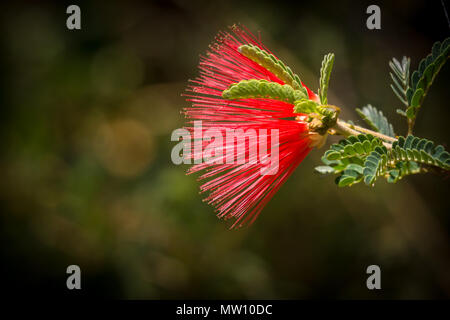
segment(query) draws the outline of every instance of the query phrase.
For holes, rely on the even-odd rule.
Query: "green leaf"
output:
[[[327,166],[326,173],[333,173],[338,175],[335,182],[339,187],[350,186],[363,181],[368,185],[373,186],[379,177],[384,177],[390,183],[394,183],[400,180],[407,175],[417,174],[428,170],[430,166],[443,170],[450,171],[450,153],[446,151],[442,145],[435,146],[434,142],[410,135],[406,137],[400,136],[392,145],[390,149],[386,148],[379,139],[369,135],[361,135],[357,136],[351,136],[346,139],[341,140],[339,143],[331,145],[322,158],[322,160]]]
[[[315,171],[322,174],[327,174],[334,173],[335,171],[333,167],[329,166],[317,166],[316,168],[315,166]]]
[[[358,173],[359,174],[363,174],[363,167],[361,165],[353,164],[354,163],[350,164],[345,168],[348,170],[352,170]]]
[[[414,174],[421,172],[421,165],[434,166],[446,170],[450,170],[450,154],[441,145],[434,147],[434,143],[426,139],[421,139],[411,135],[405,137],[400,137],[397,141],[393,143],[391,150],[383,149],[383,147],[377,147],[366,159],[363,172],[364,176],[364,181],[369,185],[373,185],[378,176],[385,176],[388,182],[392,183],[396,182],[407,175]]]
[[[437,42],[433,44],[432,53],[420,61],[418,69],[411,74],[411,89],[407,94],[408,105],[416,107],[411,118],[415,118],[419,108],[422,104],[428,90],[437,75],[449,57],[450,47],[450,37],[441,42]]]
[[[435,166],[445,170],[450,170],[450,154],[440,145],[434,147],[434,142],[426,139],[422,139],[408,134],[408,137],[399,137],[398,141],[394,142],[392,146],[392,149],[389,154],[391,161],[413,161],[419,164],[422,164]]]
[[[329,150],[325,152],[324,157],[329,160],[340,160],[357,156],[367,156],[371,152],[377,147],[382,145],[382,141],[369,134],[363,134],[356,136],[351,136],[346,139],[339,141],[339,143],[331,145]]]
[[[387,180],[389,183],[393,183],[397,182],[400,176],[400,170],[396,169],[391,169],[393,170],[388,171],[389,176],[388,176]]]
[[[394,138],[395,134],[392,125],[388,122],[387,118],[383,115],[382,111],[377,110],[377,109],[369,104],[361,109],[357,108],[356,111],[369,126],[376,131]]]
[[[410,105],[413,107],[418,107],[420,103],[422,96],[423,98],[424,93],[423,89],[419,88],[419,89],[415,91],[412,97]]]
[[[388,161],[387,150],[380,148],[376,148],[376,150],[371,152],[369,156],[365,160],[363,173],[364,177],[364,182],[368,185],[374,186],[373,185],[378,175],[382,174],[385,168]]]
[[[285,83],[291,86],[293,89],[302,91],[306,97],[307,95],[307,91],[305,87],[303,87],[302,83],[298,75],[297,75],[287,66],[279,59],[273,55],[255,45],[249,44],[241,45],[238,49],[239,52],[248,58],[257,63],[277,76],[281,80]]]
[[[322,63],[320,73],[320,79],[319,83],[320,85],[319,90],[319,94],[320,100],[322,105],[326,105],[328,104],[327,97],[329,81],[334,61],[334,54],[332,53],[328,53],[330,54],[325,55],[323,60]]]
[[[415,107],[411,106],[412,107],[408,107],[406,111],[406,115],[408,119],[413,119],[415,116]]]
[[[399,99],[407,108],[408,104],[408,97],[407,92],[409,88],[409,80],[410,58],[403,57],[401,64],[397,59],[393,58],[389,63],[389,65],[393,73],[390,73],[391,79],[393,80],[393,84],[390,85],[394,93]]]
[[[313,113],[317,112],[317,107],[320,105],[316,102],[306,98],[302,99],[295,101],[294,106],[294,113],[304,113],[306,114]]]
[[[405,117],[407,117],[406,112],[404,110],[398,109],[396,110],[397,114],[399,114]]]
[[[355,177],[346,175],[342,175],[339,180],[338,185],[340,187],[342,187],[347,186],[351,184],[356,180]]]
[[[236,99],[257,98],[265,98],[285,101],[293,104],[297,100],[298,100],[306,97],[303,92],[299,90],[294,90],[290,85],[282,85],[278,83],[265,80],[259,80],[253,79],[251,80],[243,80],[237,83],[231,84],[227,89],[223,91],[222,96],[223,98],[232,100]]]

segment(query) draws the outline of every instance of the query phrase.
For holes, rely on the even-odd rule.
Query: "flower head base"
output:
[[[187,129],[194,131],[194,122],[202,121],[202,134],[211,137],[211,130],[224,135],[228,132],[242,132],[236,138],[224,144],[217,143],[219,134],[214,136],[216,141],[202,140],[202,148],[192,148],[190,155],[195,163],[187,173],[202,172],[199,178],[203,183],[200,191],[209,193],[205,200],[216,208],[219,217],[227,219],[231,218],[236,219],[232,227],[251,223],[257,218],[263,208],[288,178],[313,147],[322,145],[329,129],[336,121],[339,109],[331,106],[320,106],[320,97],[306,87],[298,76],[243,27],[233,26],[230,32],[221,32],[205,57],[201,57],[199,68],[200,74],[187,89],[187,100],[193,104],[184,110],[188,123]],[[261,173],[269,158],[273,159],[275,151],[277,157],[276,168],[267,174]],[[261,141],[270,142],[270,150],[261,148]],[[206,158],[215,160],[201,163],[194,161]],[[238,159],[244,158],[245,162],[231,161]],[[254,156],[254,150],[258,150],[259,157]],[[241,152],[237,151],[239,145],[242,146]]]

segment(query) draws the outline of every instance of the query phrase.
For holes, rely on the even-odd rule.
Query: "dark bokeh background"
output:
[[[66,4],[36,1],[3,4],[0,12],[1,80],[1,208],[0,224],[2,291],[6,295],[111,297],[116,298],[380,298],[450,298],[449,204],[449,181],[434,175],[413,176],[392,186],[380,180],[373,189],[360,185],[338,190],[331,177],[320,177],[312,172],[324,150],[313,151],[269,204],[252,228],[229,232],[227,223],[215,218],[212,208],[202,202],[195,177],[184,175],[186,167],[172,165],[170,133],[184,123],[180,111],[186,104],[180,95],[188,79],[197,76],[198,55],[206,50],[217,31],[239,21],[256,33],[260,31],[264,43],[301,75],[307,85],[316,90],[321,59],[325,53],[334,52],[336,56],[330,87],[330,102],[343,108],[343,117],[360,123],[353,109],[369,103],[382,109],[392,120],[397,133],[404,133],[407,125],[394,111],[401,106],[389,87],[388,61],[393,57],[411,56],[413,70],[430,50],[433,43],[450,35],[441,1],[400,1],[381,3],[382,30],[370,31],[365,27],[367,2],[333,1],[286,2],[276,1],[177,1],[145,2],[81,2],[82,31],[66,30]],[[419,116],[415,133],[449,147],[449,68],[447,64],[437,79]],[[65,289],[66,266],[76,264],[82,268],[82,291],[75,292]],[[369,291],[366,287],[366,266],[378,264],[382,271],[382,291]]]

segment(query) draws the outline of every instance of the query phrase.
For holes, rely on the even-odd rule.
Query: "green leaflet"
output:
[[[300,90],[307,96],[307,90],[302,84],[299,76],[295,74],[292,70],[281,61],[271,54],[264,50],[254,45],[250,44],[245,44],[247,45],[242,45],[238,48],[239,52],[248,58],[257,63],[277,76],[281,80],[285,83],[289,85],[296,90]]]
[[[371,152],[377,147],[382,145],[382,141],[369,134],[363,134],[356,136],[351,136],[346,139],[339,141],[339,143],[331,145],[329,150],[326,151],[324,155],[327,160],[341,160],[346,158],[366,156]]]
[[[330,166],[317,166],[316,168],[315,166],[315,171],[319,173],[324,174],[334,173],[334,168]]]
[[[409,104],[407,96],[407,92],[409,88],[409,82],[410,62],[410,58],[403,57],[401,64],[397,59],[393,58],[389,63],[389,65],[393,73],[389,73],[394,83],[390,85],[395,94],[407,108]]]
[[[356,111],[367,124],[374,130],[383,134],[391,137],[395,137],[395,132],[394,134],[393,126],[388,122],[387,118],[383,115],[382,111],[377,110],[377,109],[369,104],[361,109],[357,108]]]
[[[226,99],[230,99],[263,98],[275,99],[288,102],[293,104],[297,100],[305,98],[305,94],[299,90],[294,90],[290,85],[282,85],[278,83],[265,80],[259,80],[254,79],[250,80],[243,80],[238,83],[235,83],[229,86],[230,87],[222,92],[222,97]]]
[[[322,160],[326,166],[319,166],[315,168],[316,172],[323,174],[328,174],[332,173],[336,174],[340,174],[335,180],[336,184],[341,187],[346,186],[350,186],[361,181],[363,169],[363,161],[357,157],[353,157],[343,158],[340,160],[334,160],[330,161],[323,155]]]
[[[317,102],[310,100],[306,98],[304,98],[297,101],[295,101],[294,112],[297,113],[306,113],[304,114],[314,113],[318,112],[318,108],[319,104]]]
[[[342,174],[336,178],[335,182],[339,187],[350,186],[357,183],[361,181],[362,176],[358,171],[351,169],[345,169]],[[363,168],[360,166],[359,166],[359,167]]]
[[[410,88],[407,89],[406,96],[409,107],[414,107],[411,112],[409,118],[414,119],[418,110],[422,104],[428,90],[438,73],[449,57],[450,49],[450,37],[441,42],[435,42],[430,53],[426,58],[422,59],[417,70],[412,73],[411,76]]]
[[[334,61],[334,54],[332,53],[328,53],[330,54],[325,55],[323,60],[322,63],[320,73],[320,78],[319,85],[320,83],[319,91],[319,95],[322,106],[328,104],[327,99],[328,88],[329,82],[330,77]]]
[[[405,176],[409,175],[414,174],[420,173],[421,170],[419,165],[416,162],[412,161],[402,161],[396,163],[395,168],[388,171],[387,172],[387,176],[386,176],[388,184],[389,183],[394,183],[396,182]]]
[[[387,150],[385,146],[375,148],[366,159],[364,163],[364,171],[363,169],[364,182],[368,185],[373,185],[378,175],[382,174],[386,168],[388,160]]]

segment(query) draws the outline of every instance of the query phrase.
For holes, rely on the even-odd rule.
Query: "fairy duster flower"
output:
[[[313,148],[323,144],[328,130],[337,119],[338,108],[320,105],[320,97],[303,84],[297,75],[271,52],[253,35],[241,26],[232,26],[228,32],[220,32],[205,56],[200,57],[199,76],[190,82],[185,95],[192,106],[183,109],[187,120],[186,129],[194,133],[194,143],[188,155],[194,162],[188,173],[200,172],[198,180],[202,182],[200,189],[202,193],[207,193],[205,201],[215,207],[218,217],[226,219],[235,219],[231,228],[253,223],[264,207]]]

